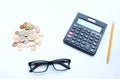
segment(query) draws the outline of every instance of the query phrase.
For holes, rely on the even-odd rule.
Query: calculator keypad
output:
[[[74,24],[70,29],[67,34],[64,40],[64,42],[80,50],[85,51],[85,53],[92,55],[94,55],[95,54],[98,47],[99,41],[100,43],[101,36],[102,35],[94,31],[87,29],[83,27],[80,27]]]

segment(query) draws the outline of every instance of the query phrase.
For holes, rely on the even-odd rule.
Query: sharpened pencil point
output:
[[[107,60],[107,65],[109,62],[109,60]]]

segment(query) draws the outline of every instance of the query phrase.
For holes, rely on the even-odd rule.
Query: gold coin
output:
[[[34,26],[33,25],[29,25],[29,30],[33,30],[34,28]]]

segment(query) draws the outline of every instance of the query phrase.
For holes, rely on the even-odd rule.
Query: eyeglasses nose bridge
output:
[[[53,62],[52,61],[48,61],[48,65],[53,65]]]

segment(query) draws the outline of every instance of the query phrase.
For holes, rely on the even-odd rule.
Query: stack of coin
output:
[[[20,31],[15,31],[15,33],[13,37],[14,41],[12,44],[13,47],[18,47],[19,52],[20,51],[24,48],[29,48],[32,50],[30,51],[35,51],[36,50],[36,46],[41,45],[41,41],[40,38],[44,36],[43,35],[40,30],[39,27],[34,25],[30,22],[25,22],[21,25],[20,26]]]

